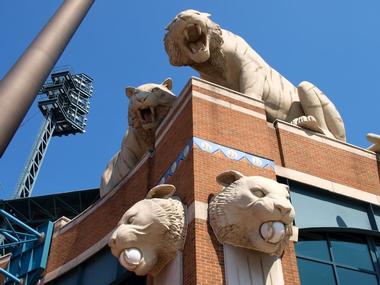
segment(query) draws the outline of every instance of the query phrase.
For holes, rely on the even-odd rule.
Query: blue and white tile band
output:
[[[204,151],[213,154],[220,152],[226,157],[232,160],[239,161],[244,159],[254,166],[261,168],[265,168],[274,170],[274,165],[275,165],[273,161],[237,150],[214,143],[195,137],[194,136],[193,141],[195,146]]]
[[[223,154],[227,158],[237,161],[243,160],[247,161],[250,165],[261,168],[274,170],[274,161],[247,153],[234,149],[211,142],[206,140],[195,137],[193,137],[185,146],[176,159],[165,173],[161,178],[158,184],[162,184],[166,182],[170,176],[173,176],[175,172],[178,168],[181,162],[186,158],[192,147],[195,147],[201,150],[211,154],[215,154],[219,152]]]
[[[193,139],[190,139],[188,143],[186,144],[184,148],[177,157],[175,161],[171,164],[169,168],[161,178],[158,184],[162,184],[166,183],[166,182],[170,176],[173,176],[175,172],[178,168],[180,164],[187,156],[191,149],[193,145]]]

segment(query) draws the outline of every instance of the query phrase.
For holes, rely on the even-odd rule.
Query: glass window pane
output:
[[[375,275],[370,274],[362,272],[360,272],[338,267],[337,270],[340,285],[378,285],[377,279]]]
[[[301,258],[297,258],[298,267],[300,275],[301,283],[303,285],[336,285],[334,277],[333,270],[331,265],[315,262],[307,260]],[[360,284],[359,282],[355,285]]]
[[[338,199],[332,196],[328,195],[327,191],[315,189],[300,184],[292,183],[291,186],[291,199],[297,213],[295,219],[296,226],[300,228],[317,227],[335,227],[348,228],[346,227],[366,229],[372,230],[367,212],[367,210],[364,206],[355,204],[349,200]]]
[[[325,238],[322,234],[308,233],[301,236],[295,246],[297,256],[303,256],[311,258],[316,258],[322,260],[331,261],[330,255],[328,250],[328,246],[327,242]]]
[[[335,234],[331,236],[331,245],[335,263],[340,264],[352,266],[356,268],[361,269],[373,270],[373,266],[369,250],[366,241],[358,237],[353,236],[349,236],[342,234]]]
[[[380,229],[380,207],[374,206],[374,205],[372,206],[374,211],[374,216],[378,229]]]
[[[380,243],[378,242],[376,242],[376,255],[377,261],[379,264],[380,266]]]

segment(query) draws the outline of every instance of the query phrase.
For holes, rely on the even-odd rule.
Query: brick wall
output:
[[[216,239],[211,228],[207,222],[207,221],[199,219],[195,219],[195,250],[196,283],[188,283],[189,285],[192,284],[213,285],[218,284],[225,284],[224,268],[223,255],[223,247]]]
[[[264,115],[264,110],[256,106],[217,94],[217,88],[204,89],[197,86],[198,82],[194,82],[193,90],[217,100],[215,102],[206,97],[198,96],[193,98],[193,126],[194,136],[240,151],[269,159],[279,159],[276,136],[273,128],[269,128],[265,118],[257,116],[248,110]],[[207,203],[212,196],[219,192],[222,188],[215,180],[216,176],[223,172],[231,169],[239,171],[245,175],[260,175],[273,179],[277,179],[273,169],[265,169],[254,166],[245,160],[233,160],[227,157],[222,152],[208,153],[194,146],[193,154],[194,158],[194,195],[195,201]],[[217,240],[209,224],[204,220],[195,220],[195,248],[196,254],[195,259],[196,283],[183,283],[186,284],[225,284],[223,246]]]
[[[193,103],[194,135],[201,138],[223,145],[246,152],[265,157],[270,159],[272,155],[272,149],[270,148],[270,144],[265,143],[269,138],[270,134],[265,120],[234,110],[225,106],[221,106],[198,98],[194,98]]]
[[[380,195],[380,189],[379,170],[378,166],[380,162],[375,160],[375,155],[371,158],[370,154],[363,150],[359,150],[353,146],[345,145],[345,149],[339,148],[337,143],[330,143],[327,139],[325,143],[302,135],[279,128],[278,131],[278,137],[280,144],[280,151],[282,158],[282,166],[296,170],[351,187],[373,194]]]
[[[160,136],[157,140],[154,156],[152,158],[152,169],[154,173],[153,176],[152,186],[155,186],[164,173],[177,157],[184,147],[191,139],[193,135],[192,108],[192,103],[191,98],[187,99],[191,94],[187,92],[181,95],[180,102],[184,104],[180,113],[173,113],[177,116],[173,116],[171,121],[167,125],[169,127],[165,133],[160,132]],[[191,170],[188,174],[190,179],[191,175]]]
[[[132,176],[124,180],[108,195],[92,207],[96,210],[86,212],[73,222],[56,233],[52,243],[47,272],[51,272],[75,258],[92,247],[100,240],[110,233],[124,212],[136,202],[142,199],[149,188],[154,187],[176,159],[187,143],[194,137],[249,154],[272,160],[275,164],[375,194],[380,195],[379,176],[380,163],[366,154],[362,156],[360,150],[349,151],[350,146],[338,147],[325,141],[317,140],[295,127],[290,126],[284,128],[267,123],[262,103],[247,98],[239,94],[197,79],[191,79],[179,98],[177,107],[164,122],[157,132],[156,146],[153,154],[142,163]],[[210,153],[194,145],[186,158],[178,165],[175,172],[166,182],[176,185],[177,194],[188,207],[194,202],[207,203],[211,197],[220,191],[222,187],[216,183],[215,178],[222,172],[232,169],[239,171],[246,175],[260,175],[276,180],[276,174],[272,168],[263,168],[252,165],[246,160],[232,160],[220,151]],[[201,284],[225,284],[223,252],[223,247],[216,239],[210,227],[205,219],[196,218],[189,222],[183,257],[184,285]],[[285,283],[289,285],[300,285],[294,248],[292,241],[285,251],[282,260]]]
[[[289,245],[287,247],[284,251],[284,253],[282,257],[282,262],[283,270],[285,285],[299,285],[301,284],[299,278],[297,263],[294,247],[294,242],[290,241]]]
[[[95,245],[100,240],[113,230],[123,213],[137,201],[142,199],[149,188],[154,186],[175,160],[184,147],[194,136],[235,149],[252,154],[280,161],[274,129],[269,128],[264,116],[264,111],[257,106],[231,98],[226,97],[224,92],[223,96],[217,93],[217,88],[208,91],[204,88],[197,87],[197,80],[192,80],[179,99],[178,112],[172,112],[158,132],[155,151],[139,168],[132,176],[120,183],[112,192],[92,207],[97,209],[85,213],[77,220],[75,225],[67,226],[57,233],[53,240],[46,272],[50,272],[64,265]],[[175,185],[177,189],[177,194],[188,207],[195,201],[207,203],[211,196],[220,191],[221,186],[216,183],[215,177],[222,172],[231,169],[237,170],[246,175],[260,175],[275,179],[274,169],[264,169],[253,166],[244,160],[240,161],[231,160],[221,153],[207,153],[194,146],[186,158],[181,162],[173,176],[169,177],[167,182]],[[196,219],[189,223],[187,237],[183,255],[184,265],[184,284],[224,284],[224,272],[223,247],[216,239],[206,220]],[[204,93],[208,99],[192,96],[194,92]],[[213,102],[210,98],[218,99],[217,103]]]

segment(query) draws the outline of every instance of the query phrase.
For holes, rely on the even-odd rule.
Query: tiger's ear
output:
[[[163,199],[171,197],[174,193],[176,189],[174,185],[168,184],[161,184],[154,187],[150,190],[146,196],[146,199],[159,198],[163,198]]]
[[[229,170],[218,175],[216,178],[217,183],[223,186],[227,186],[243,177],[244,177],[244,175],[237,171],[233,170]]]
[[[290,193],[290,189],[288,185],[286,184],[281,183],[280,182],[281,186],[283,186],[285,190],[289,193]]]
[[[161,85],[165,86],[167,89],[172,90],[172,79],[170,78],[168,78],[164,80]]]
[[[130,86],[126,88],[125,91],[126,96],[130,98],[132,96],[136,93],[136,88],[132,87],[131,88]]]

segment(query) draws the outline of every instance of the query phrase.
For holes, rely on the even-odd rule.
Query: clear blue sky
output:
[[[71,65],[76,73],[85,72],[95,80],[95,91],[91,106],[86,134],[52,139],[33,194],[38,195],[98,187],[101,174],[107,162],[118,149],[127,125],[127,99],[124,95],[124,88],[129,85],[136,86],[148,82],[162,82],[167,76],[174,79],[174,91],[178,95],[190,76],[198,74],[189,68],[171,67],[163,46],[164,28],[178,12],[191,8],[212,14],[212,19],[224,28],[242,36],[270,64],[295,84],[305,80],[311,81],[328,95],[335,104],[344,119],[349,143],[366,148],[369,144],[364,137],[367,132],[380,132],[379,119],[380,89],[377,85],[380,77],[380,2],[376,0],[330,0],[308,1],[301,0],[191,1],[115,1],[97,0],[60,59],[56,66]],[[61,3],[55,0],[45,1],[1,0],[0,5],[0,23],[1,29],[0,52],[0,79],[4,76]],[[26,117],[27,122],[20,128],[0,162],[0,199],[7,199],[11,197],[43,119],[35,103]]]

